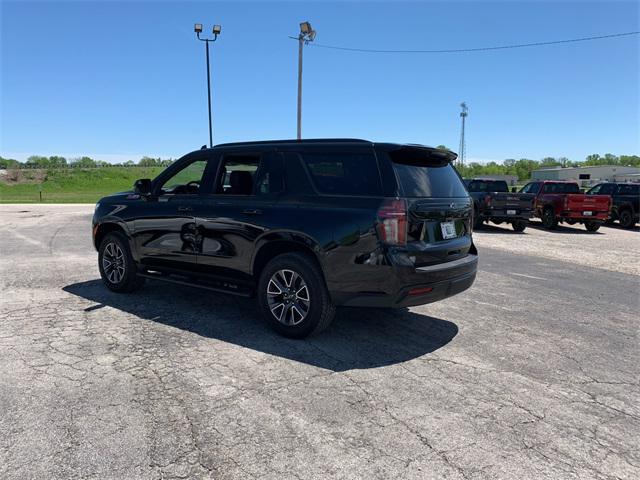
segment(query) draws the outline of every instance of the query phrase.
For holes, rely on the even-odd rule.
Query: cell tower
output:
[[[468,115],[468,108],[465,101],[460,104],[462,109],[460,114],[461,120],[461,132],[459,150],[458,159],[458,163],[460,166],[464,166],[465,158],[465,150],[466,146],[465,139],[465,122]]]

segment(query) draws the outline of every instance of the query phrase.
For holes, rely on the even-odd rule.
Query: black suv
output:
[[[380,143],[352,139],[292,140],[223,144],[189,153],[171,165],[153,180],[136,180],[135,190],[106,197],[97,204],[93,220],[93,242],[99,253],[99,270],[106,287],[117,292],[133,292],[147,277],[245,296],[257,296],[264,317],[282,335],[301,338],[328,327],[337,306],[404,307],[430,303],[456,294],[472,286],[477,271],[477,252],[472,240],[472,201],[451,162],[457,157],[453,152],[423,146]]]

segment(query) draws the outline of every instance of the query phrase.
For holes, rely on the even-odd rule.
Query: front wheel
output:
[[[629,229],[630,229],[634,227],[636,222],[635,221],[633,215],[631,211],[627,209],[620,211],[619,218],[620,225],[624,228]]]
[[[526,229],[527,223],[526,221],[515,221],[513,222],[512,223],[512,227],[514,231],[518,232],[522,232]]]
[[[335,307],[332,302],[321,271],[314,259],[307,255],[298,253],[290,253],[277,256],[266,265],[260,276],[258,288],[258,299],[264,318],[274,330],[283,335],[292,338],[303,338],[310,335],[319,333],[329,326],[335,315]]]
[[[135,262],[132,257],[127,238],[122,234],[118,232],[113,232],[106,235],[100,245],[98,258],[100,274],[104,284],[112,291],[120,293],[131,292],[141,286],[145,279],[138,276]]]
[[[586,223],[585,221],[585,226],[586,230],[590,232],[594,232],[598,230],[600,228],[601,224],[600,222],[588,221]]]
[[[542,218],[542,223],[545,228],[551,230],[557,228],[558,221],[552,208],[546,208],[543,213]]]

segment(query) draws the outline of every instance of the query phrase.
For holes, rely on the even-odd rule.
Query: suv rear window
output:
[[[444,198],[467,197],[468,194],[462,182],[453,167],[449,164],[441,166],[418,166],[394,163],[394,168],[404,196],[409,197],[439,197]]]
[[[317,189],[321,193],[331,195],[376,196],[382,196],[382,190],[376,158],[371,154],[337,154],[325,153],[313,154],[309,153],[302,156]]]

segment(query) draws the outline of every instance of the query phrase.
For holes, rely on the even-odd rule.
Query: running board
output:
[[[169,283],[192,287],[203,289],[219,293],[223,293],[246,297],[251,297],[252,293],[249,291],[231,288],[217,287],[199,283],[194,283],[173,278],[165,274],[156,274],[145,272],[139,272],[137,275],[144,278],[158,280]],[[234,285],[236,284],[229,283],[229,285]]]

